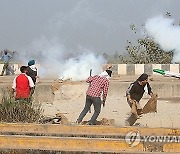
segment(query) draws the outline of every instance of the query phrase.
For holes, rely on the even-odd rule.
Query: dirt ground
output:
[[[143,127],[163,127],[176,128],[176,127],[180,128],[179,118],[180,114],[180,103],[174,103],[170,101],[168,101],[158,100],[158,102],[157,113],[150,113],[145,115],[140,119],[138,119],[136,124],[137,124]],[[73,100],[64,100],[60,102],[60,100],[56,100],[52,103],[47,103],[43,105],[44,111],[44,113],[48,116],[52,116],[59,112],[64,114],[68,119],[71,122],[75,122],[77,118],[84,106],[85,95],[81,97]],[[126,102],[126,98],[117,99],[116,97],[112,98],[107,98],[107,102],[105,107],[103,109],[103,106],[100,114],[97,120],[101,120],[102,118],[113,119],[115,120],[115,124],[119,126],[125,126],[124,122],[130,109]],[[92,109],[92,113],[87,113],[86,118],[85,116],[84,120],[89,120],[93,113],[93,106]],[[142,106],[147,102],[147,99],[143,99],[141,102]]]
[[[84,106],[85,102],[85,93],[88,86],[85,82],[79,82],[68,84],[65,82],[58,90],[54,92],[55,97],[53,102],[48,102],[43,104],[44,111],[45,115],[50,116],[54,116],[57,112],[63,113],[67,117],[70,122],[74,123],[78,117]],[[142,118],[138,119],[135,125],[142,127],[163,127],[176,128],[180,128],[179,118],[180,114],[180,97],[176,97],[172,96],[173,97],[158,98],[157,109],[157,113],[149,113],[143,116]],[[120,94],[117,90],[116,92],[110,92],[107,97],[106,106],[102,108],[101,112],[97,120],[101,120],[102,118],[113,119],[115,120],[115,125],[125,127],[125,119],[129,113],[130,109],[126,101],[125,93]],[[179,80],[174,78],[157,77],[155,78],[150,78],[152,82],[156,83],[163,82],[164,84],[179,83]],[[134,81],[136,78],[136,76],[120,77],[120,81],[118,75],[112,79],[111,83],[112,82],[117,80],[124,83]],[[148,100],[149,96],[145,94],[143,98],[140,103],[141,103],[142,107],[145,105]],[[87,114],[83,120],[89,120],[93,113],[93,105],[91,108],[92,112]]]
[[[78,117],[84,106],[85,102],[86,91],[88,86],[88,84],[84,82],[74,82],[66,81],[62,82],[56,79],[52,79],[44,78],[45,79],[40,79],[36,89],[35,95],[41,96],[41,100],[45,97],[49,98],[48,101],[43,101],[42,104],[44,111],[45,116],[55,116],[56,113],[62,113],[68,118],[69,122],[74,123]],[[159,96],[157,106],[157,113],[150,113],[145,115],[141,118],[137,120],[136,125],[143,127],[159,127],[180,128],[179,118],[180,116],[180,81],[179,79],[160,76],[155,77],[151,76],[150,79],[150,83],[153,89],[157,92]],[[110,82],[110,87],[109,92],[107,97],[106,106],[102,109],[98,119],[99,121],[103,118],[114,119],[117,126],[125,126],[125,119],[130,111],[130,108],[126,102],[125,91],[128,87],[129,84],[137,79],[137,76],[113,76]],[[4,76],[0,78],[1,87],[7,85],[11,86],[12,84],[13,76]],[[142,108],[148,100],[149,96],[144,94],[144,97],[140,103]],[[93,107],[91,108],[92,112],[87,114],[83,120],[89,120],[93,113]],[[55,84],[58,83],[58,85],[55,89],[53,95],[50,87],[49,89],[47,86],[51,87],[51,85]],[[46,85],[45,89],[42,89],[44,85]]]

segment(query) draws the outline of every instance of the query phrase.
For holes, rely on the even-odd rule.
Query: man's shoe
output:
[[[93,124],[89,122],[85,125],[93,125]]]
[[[126,119],[125,122],[125,126],[130,126],[130,124]]]
[[[82,123],[77,120],[76,123],[78,125],[80,125]]]

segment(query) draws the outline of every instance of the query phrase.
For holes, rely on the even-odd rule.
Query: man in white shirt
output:
[[[29,99],[31,96],[33,92],[35,84],[34,86],[34,84],[31,77],[26,75],[27,70],[27,66],[21,66],[20,70],[21,72],[21,74],[14,78],[13,83],[13,87],[12,85],[13,92],[15,92],[16,93],[15,98],[17,100],[23,99],[24,100],[29,100]]]

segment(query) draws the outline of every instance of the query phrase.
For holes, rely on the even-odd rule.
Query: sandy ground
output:
[[[65,85],[55,92],[55,97],[53,102],[43,104],[44,112],[47,116],[53,116],[58,112],[62,113],[67,117],[70,122],[75,122],[83,108],[85,103],[85,93],[88,85],[86,84],[76,84],[74,85]],[[180,128],[179,118],[180,114],[180,98],[166,99],[162,99],[162,98],[158,100],[157,107],[157,113],[149,113],[145,115],[140,119],[137,120],[136,124],[137,124],[141,127],[163,127],[176,128]],[[107,96],[106,106],[102,109],[100,114],[97,120],[101,120],[102,118],[113,119],[115,120],[115,124],[118,126],[125,126],[125,119],[130,110],[130,108],[127,103],[125,95],[116,93]],[[140,103],[141,103],[142,107],[143,107],[148,100],[149,96],[148,95],[144,95],[144,96]],[[87,113],[87,114],[83,120],[89,120],[91,117],[94,111],[93,106],[91,107],[92,113]]]
[[[85,103],[85,95],[88,85],[84,82],[74,82],[70,84],[63,84],[60,89],[54,92],[54,101],[45,102],[41,103],[44,109],[44,114],[47,116],[55,116],[56,113],[63,113],[67,117],[70,122],[75,122],[83,108]],[[136,123],[139,123],[141,127],[163,127],[176,128],[180,128],[179,118],[180,116],[180,97],[178,92],[177,97],[172,96],[172,99],[164,98],[166,99],[160,98],[158,99],[157,108],[158,113],[150,113],[145,115],[140,119],[138,119]],[[116,85],[112,89],[112,91],[108,93],[106,105],[103,109],[103,106],[99,116],[97,120],[101,120],[103,118],[114,119],[117,126],[125,126],[125,122],[124,122],[128,112],[130,112],[130,108],[127,103],[124,90],[120,92],[116,89],[122,89],[121,85]],[[179,84],[180,80],[173,78],[166,78],[161,76],[159,77],[153,78],[153,84],[161,82],[169,86],[170,85],[175,84],[172,86]],[[118,80],[118,82],[122,83],[133,82],[138,76],[117,76],[113,78],[114,81]],[[4,76],[0,78],[1,85],[12,85],[13,76],[7,77]],[[51,85],[56,80],[48,79],[42,79],[39,84]],[[148,96],[146,94],[140,103],[143,107],[148,100]],[[92,113],[88,113],[83,120],[89,120],[93,113],[93,105],[92,108]],[[45,93],[41,92],[43,97],[48,97],[50,91]],[[123,87],[126,88],[126,86]]]

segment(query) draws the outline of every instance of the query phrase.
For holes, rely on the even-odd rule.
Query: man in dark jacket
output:
[[[150,85],[148,82],[148,75],[144,73],[133,83],[132,83],[126,92],[127,100],[128,103],[131,108],[135,106],[137,110],[137,114],[133,112],[133,114],[132,112],[130,116],[125,122],[125,124],[130,126],[133,125],[142,113],[142,109],[139,103],[139,102],[143,96],[143,95],[145,91],[152,97],[153,95]]]
[[[31,77],[34,83],[35,84],[38,77],[37,74],[37,69],[35,65],[35,60],[30,60],[28,63],[27,71],[26,74]]]

